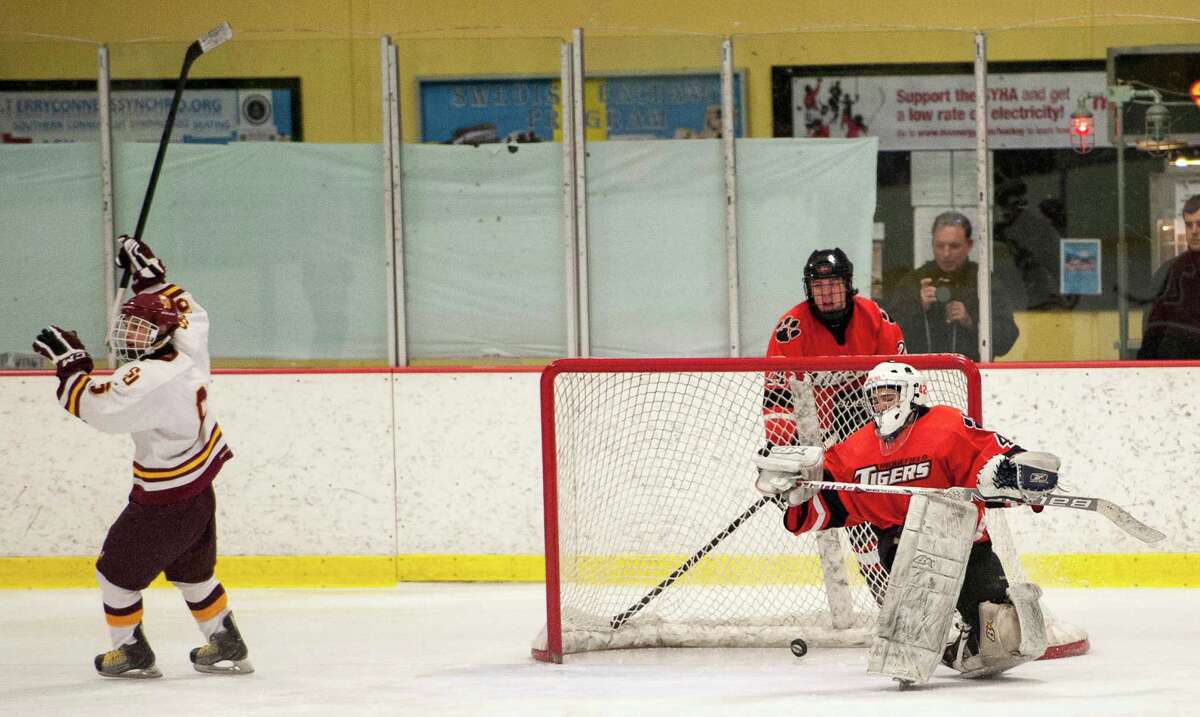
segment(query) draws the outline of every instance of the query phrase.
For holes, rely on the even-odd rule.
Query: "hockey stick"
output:
[[[701,560],[763,506],[772,502],[778,503],[778,495],[763,495],[715,536],[704,546],[690,557],[642,598],[627,609],[611,618],[610,625],[614,631],[618,629]]]
[[[1130,535],[1148,544],[1156,543],[1167,537],[1163,533],[1141,522],[1118,505],[1104,499],[1069,495],[1045,495],[1025,500],[1003,500],[1008,503],[1019,505],[1036,505],[1067,508],[1096,512],[1109,520]],[[985,497],[974,489],[959,487],[946,489],[871,485],[838,482],[804,481],[805,485],[826,490],[869,493],[880,493],[905,495],[938,494],[962,498],[969,498],[983,502],[992,502],[997,500]]]
[[[214,29],[203,35],[188,46],[166,120],[133,237],[137,241],[141,240],[175,121],[178,109],[191,65],[202,55],[214,49],[232,38],[232,30],[228,22],[223,22]],[[106,344],[111,346],[111,340],[122,298],[131,278],[131,269],[126,266],[113,299],[111,313],[112,319],[106,339]]]

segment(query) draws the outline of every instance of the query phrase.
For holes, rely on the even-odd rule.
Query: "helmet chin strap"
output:
[[[823,311],[818,308],[815,301],[809,300],[808,304],[811,312],[818,321],[832,332],[839,343],[844,343],[844,335],[853,313],[854,305],[852,298],[848,294],[845,306],[841,309],[833,311]]]

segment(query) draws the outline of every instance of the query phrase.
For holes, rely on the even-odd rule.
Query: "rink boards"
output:
[[[542,496],[536,370],[437,371],[417,370],[346,372],[221,372],[209,400],[236,456],[218,478],[220,573],[225,581],[246,586],[367,586],[429,580],[536,581],[542,579]],[[1032,577],[1051,586],[1200,586],[1200,512],[1189,498],[1193,459],[1200,451],[1194,416],[1200,415],[1200,367],[1079,366],[1070,368],[996,368],[983,370],[984,422],[1029,449],[1054,451],[1063,457],[1063,483],[1068,492],[1109,498],[1169,536],[1153,548],[1134,541],[1097,516],[1079,511],[1013,512],[1009,517]],[[56,407],[53,375],[0,376],[0,460],[0,499],[8,511],[0,526],[0,588],[92,586],[92,564],[108,525],[123,507],[129,488],[129,438],[96,433]],[[677,556],[660,554],[664,566]]]

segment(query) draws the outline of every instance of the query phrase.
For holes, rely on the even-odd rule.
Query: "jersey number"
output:
[[[993,434],[999,446],[1007,450],[1015,445],[1015,442],[1002,435],[997,432]],[[965,414],[961,414],[965,426],[971,429],[980,430],[985,430],[972,418]]]
[[[179,314],[180,328],[186,330],[189,326],[188,320],[186,314],[190,313],[191,309],[190,304],[185,298],[179,297],[174,300],[174,304]]]
[[[200,424],[199,433],[199,437],[201,442],[205,441],[204,428],[204,424],[207,412],[206,404],[207,398],[206,388],[202,386],[196,390],[196,407]]]

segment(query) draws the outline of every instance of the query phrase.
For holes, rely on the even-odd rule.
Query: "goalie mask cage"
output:
[[[795,536],[783,528],[781,505],[753,490],[756,471],[750,457],[777,431],[780,419],[794,426],[797,442],[834,444],[868,420],[860,402],[864,375],[886,357],[816,357],[797,359],[565,359],[550,364],[541,376],[541,402],[547,622],[531,649],[535,659],[560,663],[564,654],[597,650],[648,647],[782,647],[798,636],[814,646],[862,646],[869,643],[887,577],[878,562],[873,533],[864,525]],[[950,405],[982,421],[980,377],[975,364],[958,355],[908,355],[894,358],[923,371],[932,403]],[[1067,634],[1052,626],[1050,658],[1087,651],[1086,635],[1072,627]],[[1025,579],[1005,525],[992,536],[1011,581]]]

